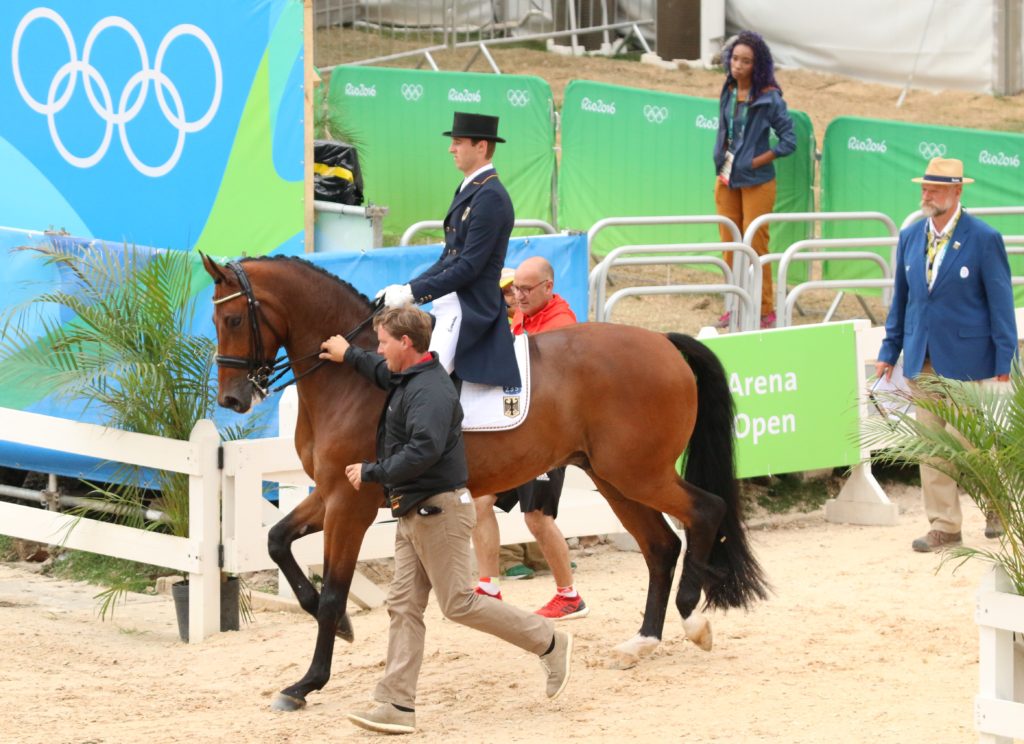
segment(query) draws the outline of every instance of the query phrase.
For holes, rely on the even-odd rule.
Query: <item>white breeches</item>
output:
[[[453,371],[455,353],[460,333],[462,318],[461,304],[456,293],[452,292],[433,301],[432,312],[436,320],[431,339],[429,349],[437,353],[439,362],[450,375]]]

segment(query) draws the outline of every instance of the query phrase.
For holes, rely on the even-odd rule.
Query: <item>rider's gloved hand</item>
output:
[[[399,285],[390,285],[383,290],[384,298],[384,303],[386,307],[401,307],[407,305],[413,304],[414,298],[409,284]]]

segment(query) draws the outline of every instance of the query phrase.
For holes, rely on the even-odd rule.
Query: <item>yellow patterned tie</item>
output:
[[[939,248],[939,241],[933,231],[930,228],[928,232],[927,247],[926,282],[929,287],[931,284],[934,264],[934,260]]]
[[[938,254],[947,244],[955,231],[960,216],[958,213],[956,218],[943,235],[937,238],[930,223],[927,235],[927,253],[926,276],[926,282],[930,289],[932,282],[933,270],[935,259]]]

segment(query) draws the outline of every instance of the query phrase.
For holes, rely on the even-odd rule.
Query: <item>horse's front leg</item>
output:
[[[319,595],[306,573],[297,563],[291,549],[293,542],[306,535],[318,532],[323,529],[325,511],[323,502],[315,488],[309,496],[271,528],[268,534],[268,553],[284,575],[301,607],[315,618],[318,614],[319,602]],[[351,642],[351,629],[349,626],[349,635],[344,639]]]
[[[324,579],[315,614],[318,626],[317,637],[312,661],[305,675],[299,681],[276,694],[272,702],[273,710],[292,711],[305,707],[308,693],[323,688],[329,679],[336,635],[352,639],[352,629],[346,610],[348,596],[363,536],[376,513],[376,507],[359,509],[346,508],[345,500],[339,499],[339,503],[327,506],[324,521]],[[373,501],[357,494],[355,500]]]

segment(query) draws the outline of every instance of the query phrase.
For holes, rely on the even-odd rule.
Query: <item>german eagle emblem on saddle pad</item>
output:
[[[498,431],[512,429],[520,425],[527,416],[529,407],[530,374],[528,338],[526,335],[515,336],[515,349],[517,362],[523,387],[511,387],[491,386],[463,381],[460,399],[464,414],[462,427],[464,431]]]

